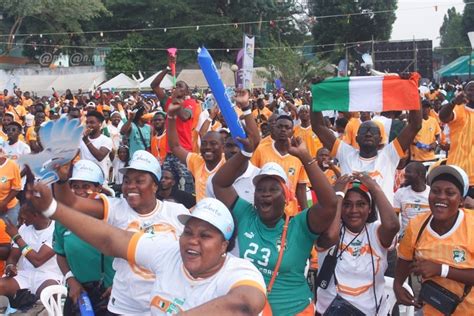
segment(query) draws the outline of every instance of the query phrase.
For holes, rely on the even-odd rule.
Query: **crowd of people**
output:
[[[474,233],[474,82],[420,86],[420,110],[380,112],[358,112],[312,111],[310,86],[292,91],[235,90],[234,109],[246,133],[246,138],[233,138],[218,106],[204,106],[212,91],[193,89],[180,80],[170,92],[159,87],[166,70],[151,83],[152,95],[133,92],[101,91],[57,94],[39,98],[17,88],[0,95],[0,255],[0,295],[8,296],[13,307],[30,306],[49,285],[64,284],[69,290],[64,306],[64,315],[77,315],[82,293],[88,293],[96,315],[161,315],[185,313],[191,315],[387,315],[398,308],[388,304],[385,286],[386,277],[393,277],[393,290],[399,304],[423,309],[424,315],[467,315],[474,310]],[[59,180],[50,186],[37,181],[28,166],[17,162],[22,155],[42,152],[41,129],[45,123],[64,117],[81,120],[84,130],[76,158],[66,165],[55,166]],[[430,299],[434,293],[458,298],[452,307],[440,298]],[[403,285],[422,285],[414,296]],[[308,278],[308,270],[318,277]]]

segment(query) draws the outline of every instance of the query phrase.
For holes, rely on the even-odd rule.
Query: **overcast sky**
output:
[[[443,22],[443,18],[449,8],[455,6],[458,11],[462,11],[464,7],[463,0],[439,0],[435,1],[431,0],[398,0],[398,8],[396,12],[396,20],[393,26],[391,40],[403,40],[416,38],[417,39],[428,39],[433,40],[433,47],[439,46],[439,30]],[[435,10],[435,6],[437,6],[437,11]]]

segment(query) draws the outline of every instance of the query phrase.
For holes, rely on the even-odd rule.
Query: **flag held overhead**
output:
[[[312,92],[313,102],[312,107],[313,111],[333,110],[344,111],[369,111],[378,112],[398,110],[416,110],[420,109],[420,101],[418,89],[418,82],[420,78],[419,73],[412,73],[409,79],[402,79],[398,75],[378,76],[354,77],[343,77],[327,79],[319,83],[312,85]]]

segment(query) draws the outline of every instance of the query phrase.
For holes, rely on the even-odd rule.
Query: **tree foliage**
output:
[[[474,31],[474,6],[470,0],[464,0],[465,3],[471,3],[465,5],[462,17],[462,21],[463,31],[466,35],[469,31],[470,32]]]
[[[272,36],[279,36],[282,41],[290,40],[295,43],[302,38],[303,34],[297,21],[270,23],[264,21],[276,20],[290,16],[299,11],[294,1],[286,1],[279,3],[272,0],[221,0],[217,1],[205,0],[188,1],[184,0],[168,0],[164,1],[142,0],[133,1],[119,0],[107,0],[106,4],[108,9],[113,13],[113,18],[106,22],[97,18],[95,27],[100,29],[161,28],[167,27],[167,31],[161,30],[149,31],[141,33],[143,47],[156,47],[161,48],[178,47],[178,68],[187,65],[196,63],[196,50],[201,44],[209,48],[217,48],[222,50],[211,52],[215,60],[233,62],[237,54],[236,50],[226,51],[226,48],[237,48],[242,46],[243,32],[257,37],[256,46],[267,46]],[[134,52],[136,58],[143,61],[136,70],[142,70],[147,76],[165,66],[167,62],[166,51],[158,50],[152,53],[141,51]],[[121,59],[128,58],[126,53],[113,52],[107,59],[107,72],[109,76],[115,75],[123,70]],[[128,46],[128,39],[123,39],[123,34],[118,33],[107,35],[119,41],[116,46]],[[263,21],[259,24],[245,25],[236,26],[232,24],[247,21]],[[190,25],[199,26],[199,30],[192,28],[172,29],[176,26]],[[231,25],[207,28],[202,25],[227,23]],[[129,5],[128,11],[123,9]]]
[[[274,46],[280,45],[281,49],[270,49],[261,51],[257,61],[265,67],[266,71],[259,72],[258,74],[273,83],[276,79],[280,79],[285,89],[292,90],[295,88],[301,88],[310,82],[311,79],[317,76],[324,76],[329,74],[328,69],[327,71],[328,62],[324,60],[320,60],[316,57],[306,58],[301,50],[296,50],[286,43],[273,42]]]
[[[346,43],[360,41],[379,40],[389,40],[391,33],[393,24],[396,18],[395,13],[397,6],[397,0],[376,1],[370,0],[313,0],[311,3],[311,14],[315,16],[321,16],[347,14],[354,13],[363,13],[365,14],[357,15],[316,19],[312,31],[315,43],[319,45],[337,43]],[[320,49],[320,51],[326,51],[334,46],[327,46]],[[378,13],[374,14],[373,12],[387,10],[390,12]]]
[[[443,23],[440,29],[440,33],[441,39],[440,44],[441,48],[447,48],[441,50],[441,54],[444,58],[446,63],[450,62],[460,56],[468,53],[469,51],[468,47],[470,46],[467,35],[463,28],[463,15],[456,11],[455,7],[451,7],[453,8],[448,9],[447,14],[445,14]]]
[[[12,47],[14,36],[17,32],[28,33],[38,33],[38,29],[43,32],[80,32],[82,29],[81,22],[88,21],[99,16],[104,16],[109,13],[101,0],[83,0],[79,1],[73,0],[31,0],[27,1],[15,0],[0,0],[0,9],[4,16],[3,24],[3,28],[9,30],[9,34],[5,51],[8,52]]]

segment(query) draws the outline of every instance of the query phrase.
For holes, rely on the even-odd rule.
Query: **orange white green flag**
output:
[[[412,73],[409,79],[402,79],[398,75],[330,78],[316,84],[312,84],[312,107],[313,111],[333,110],[354,112],[357,111],[367,111],[378,112],[398,110],[413,110],[420,109],[420,99],[418,89],[418,82],[420,78],[419,73]]]

